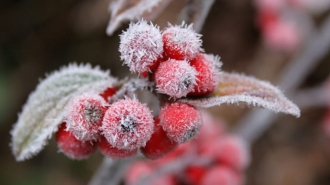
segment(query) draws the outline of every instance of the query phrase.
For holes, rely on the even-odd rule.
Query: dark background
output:
[[[16,162],[12,154],[9,145],[11,139],[10,131],[30,92],[34,90],[39,81],[45,74],[71,62],[85,63],[89,61],[93,66],[100,65],[102,69],[110,69],[113,75],[123,79],[128,73],[128,68],[120,62],[118,49],[121,30],[126,29],[128,24],[124,24],[111,36],[107,36],[105,32],[110,16],[107,11],[109,2],[105,0],[92,1],[82,0],[0,0],[0,138],[0,184],[14,185],[27,184],[67,185],[86,184],[96,170],[102,159],[101,154],[97,153],[87,160],[83,161],[73,161],[58,152],[53,138],[42,152],[33,158],[23,162]],[[277,122],[252,146],[252,163],[247,172],[247,185],[330,185],[330,141],[323,135],[320,125],[326,111],[325,107],[302,109],[302,116],[298,119],[291,116],[281,115]],[[291,53],[275,51],[264,46],[261,39],[261,34],[255,23],[256,15],[256,10],[250,0],[217,0],[213,6],[202,30],[203,46],[206,52],[220,55],[224,64],[222,69],[226,71],[233,71],[245,73],[274,83],[278,73],[292,57]],[[330,73],[330,52],[306,79],[302,87],[312,87],[325,81]],[[239,107],[225,106],[209,109],[215,116],[223,118],[228,124],[229,128],[233,128],[235,124],[248,109]],[[184,0],[172,2],[166,10],[155,22],[163,28],[169,22],[175,23],[178,13],[184,4]],[[314,17],[316,23],[322,22],[324,15]]]

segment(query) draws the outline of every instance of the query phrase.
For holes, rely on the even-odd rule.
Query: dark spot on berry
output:
[[[92,106],[87,106],[84,110],[84,117],[88,123],[93,124],[95,124],[100,122],[103,116],[103,111],[98,107],[91,105]]]

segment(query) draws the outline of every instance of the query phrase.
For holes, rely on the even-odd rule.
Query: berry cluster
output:
[[[219,68],[221,64],[218,57],[202,53],[200,35],[194,32],[191,25],[170,26],[162,32],[157,27],[143,20],[136,23],[131,23],[127,31],[120,36],[121,40],[119,50],[121,54],[121,58],[129,67],[132,72],[137,72],[146,77],[155,85],[154,95],[161,101],[161,109],[158,116],[153,116],[148,107],[134,99],[120,99],[110,104],[110,97],[117,93],[117,87],[109,88],[99,95],[83,94],[72,99],[68,106],[66,119],[57,134],[57,139],[60,150],[68,156],[75,159],[85,159],[96,150],[96,144],[104,156],[120,159],[133,156],[140,150],[147,158],[154,159],[162,157],[172,151],[180,144],[189,141],[196,136],[202,125],[202,119],[199,110],[194,106],[177,101],[177,99],[188,96],[204,96],[214,91],[219,82]]]
[[[96,145],[100,149],[101,153],[109,157],[120,159],[121,158],[129,157],[135,155],[140,147],[145,146],[146,142],[150,139],[154,127],[153,122],[153,117],[150,110],[143,104],[133,99],[123,99],[110,104],[106,101],[110,96],[116,92],[115,88],[109,88],[102,95],[87,94],[83,94],[72,99],[68,106],[66,119],[64,123],[62,123],[56,135],[58,146],[61,152],[74,159],[84,159],[88,157],[97,149]]]
[[[126,173],[125,180],[126,184],[133,185],[143,182],[150,179],[153,182],[149,184],[166,185],[182,185],[186,184],[193,185],[208,185],[212,184],[231,185],[240,185],[244,183],[244,176],[243,172],[249,162],[249,156],[247,148],[242,140],[235,136],[226,133],[220,122],[215,120],[205,113],[203,113],[203,119],[204,125],[198,137],[191,142],[183,144],[167,156],[158,160],[150,161],[138,161],[132,164]],[[192,163],[187,164],[182,168],[174,172],[165,174],[160,177],[152,179],[152,176],[160,169],[170,164],[180,163],[180,159],[188,158],[190,157],[194,157]],[[205,163],[198,163],[201,161],[209,161]]]
[[[129,67],[132,72],[136,72],[145,77],[149,76],[156,84],[157,92],[163,94],[167,95],[175,99],[187,96],[199,96],[206,95],[214,91],[218,84],[219,80],[219,68],[221,64],[219,61],[219,57],[202,53],[203,49],[201,48],[202,40],[200,39],[201,35],[194,32],[192,25],[188,26],[183,23],[181,26],[173,26],[171,25],[161,32],[157,26],[149,25],[146,21],[142,20],[137,23],[131,23],[127,31],[120,35],[121,42],[119,50],[121,54],[121,58]]]

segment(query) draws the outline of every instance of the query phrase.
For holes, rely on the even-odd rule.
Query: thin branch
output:
[[[302,109],[313,107],[322,107],[329,106],[330,104],[329,97],[328,92],[329,94],[329,90],[323,85],[321,85],[321,86],[308,89],[302,90],[296,93],[294,97],[293,96],[293,101],[297,103],[298,106]]]
[[[284,89],[286,94],[289,98],[294,96],[295,89],[304,81],[306,77],[319,63],[323,57],[325,57],[329,50],[330,46],[330,15],[329,15],[319,30],[316,30],[311,33],[311,36],[308,42],[305,46],[292,60],[283,70],[279,76],[278,83],[281,88]],[[263,110],[256,110],[252,111],[240,120],[235,130],[236,133],[244,138],[250,145],[264,133],[264,131],[268,129],[277,118],[276,114]]]
[[[193,23],[193,27],[195,31],[199,33],[201,31],[207,16],[212,6],[215,1],[213,0],[187,0],[185,7],[184,7],[180,13],[179,18],[177,22],[179,25],[184,21],[188,24],[189,24]]]

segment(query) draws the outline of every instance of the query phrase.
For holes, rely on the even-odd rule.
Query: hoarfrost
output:
[[[162,37],[158,26],[150,25],[144,20],[142,20],[136,23],[130,23],[129,27],[126,32],[123,32],[120,36],[120,42],[119,51],[121,54],[121,60],[123,60],[125,64],[129,66],[131,72],[136,72],[140,72],[138,73],[149,71],[149,69],[158,59],[162,57],[163,49],[163,44]]]
[[[205,108],[223,104],[225,103],[230,104],[241,104],[264,107],[275,112],[280,112],[293,115],[299,118],[300,114],[300,109],[296,105],[286,98],[280,90],[269,83],[264,81],[259,80],[253,77],[249,77],[244,75],[225,73],[227,72],[222,72],[220,76],[220,82],[217,89],[215,91],[210,97],[198,99],[182,99],[178,101],[186,103],[199,107],[203,107]]]
[[[57,131],[59,125],[63,121],[65,114],[65,108],[70,99],[75,96],[85,92],[98,94],[103,91],[109,86],[114,86],[117,80],[109,76],[109,71],[103,71],[98,67],[92,68],[90,64],[84,65],[71,64],[46,76],[46,78],[40,82],[35,91],[31,93],[18,118],[18,120],[11,131],[12,139],[11,147],[17,161],[21,161],[30,158],[41,150],[47,144],[47,140],[51,138],[52,134]]]

